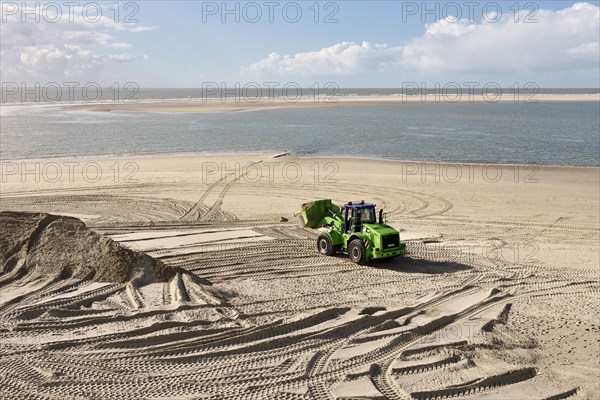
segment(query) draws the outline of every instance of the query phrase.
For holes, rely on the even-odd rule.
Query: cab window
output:
[[[360,216],[361,218],[361,222],[366,223],[375,223],[376,221],[374,208],[366,208],[359,210],[361,214]]]

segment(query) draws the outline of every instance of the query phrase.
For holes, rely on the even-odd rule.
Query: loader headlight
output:
[[[367,227],[365,227],[364,230],[366,233],[370,233],[371,232],[369,228]]]

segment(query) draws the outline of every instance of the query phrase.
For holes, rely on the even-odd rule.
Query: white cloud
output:
[[[384,45],[373,45],[366,41],[360,44],[352,42],[342,42],[333,46],[310,52],[298,53],[294,55],[280,55],[276,53],[271,53],[265,58],[243,69],[243,73],[254,74],[269,71],[278,74],[287,74],[316,76],[321,75],[350,75],[367,70],[371,71],[386,67],[391,62],[399,58],[401,48]]]
[[[128,43],[110,43],[112,44],[107,44],[106,47],[108,47],[116,49],[127,49],[132,48],[132,45]]]
[[[141,59],[145,60],[149,60],[147,55],[136,55],[128,53],[122,53],[120,54],[112,54],[107,57],[110,61],[113,61],[123,63]]]
[[[537,23],[523,23],[525,14],[521,15],[520,22],[515,23],[512,15],[504,15],[502,19],[496,23],[487,23],[471,24],[464,20],[454,24],[442,20],[428,26],[424,35],[409,41],[404,45],[403,56],[403,64],[409,67],[434,70],[474,72],[483,71],[522,71],[526,70],[551,71],[570,70],[598,66],[599,54],[592,50],[597,49],[600,36],[600,8],[587,3],[580,3],[559,11],[541,10],[536,14]]]
[[[60,34],[64,41],[71,43],[99,44],[107,44],[112,38],[111,36],[105,33],[100,32],[88,31],[65,31]]]
[[[156,29],[156,26],[142,26],[138,24],[119,23],[104,15],[94,22],[84,19],[81,7],[74,7],[73,12],[74,17],[71,21],[67,12],[56,22],[49,22],[56,19],[52,9],[44,16],[43,10],[39,10],[39,22],[36,22],[33,14],[28,13],[26,22],[21,21],[21,13],[6,8],[14,7],[14,3],[2,3],[2,13],[3,19],[0,29],[0,77],[2,81],[29,82],[61,82],[78,80],[93,81],[98,78],[98,73],[110,62],[128,62],[145,58],[140,55],[131,53],[113,54],[105,54],[106,49],[128,50],[132,48],[132,44],[115,41],[114,35],[121,31],[118,35],[129,34]]]
[[[142,32],[149,31],[153,30],[158,29],[158,26],[135,26],[134,28],[128,29],[132,32]]]
[[[67,80],[73,80],[79,77],[94,76],[103,66],[103,57],[96,54],[77,45],[65,45],[59,46],[51,44],[43,44],[22,47],[19,51],[9,52],[2,50],[2,80],[7,82],[12,80],[19,83],[34,80],[45,83],[52,82],[58,82],[62,83]]]
[[[442,20],[427,25],[424,34],[399,45],[342,42],[319,50],[286,55],[272,53],[263,59],[242,68],[242,74],[253,76],[293,79],[297,76],[336,76],[340,77],[377,72],[431,73],[460,73],[546,71],[567,71],[581,69],[597,69],[600,62],[599,44],[600,32],[600,7],[587,3],[579,3],[559,11],[540,9],[535,16],[539,23],[523,23],[527,10],[520,17],[520,22],[515,23],[513,15],[504,14],[496,23],[483,21],[475,23],[464,20],[454,21]]]

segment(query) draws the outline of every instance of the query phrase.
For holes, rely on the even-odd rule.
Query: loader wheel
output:
[[[366,252],[363,246],[362,239],[353,239],[350,243],[348,247],[348,254],[351,261],[356,263],[360,265],[364,265],[368,263]]]
[[[329,256],[333,256],[335,253],[335,249],[333,245],[330,237],[326,234],[322,234],[318,237],[317,242],[317,246],[319,253]]]

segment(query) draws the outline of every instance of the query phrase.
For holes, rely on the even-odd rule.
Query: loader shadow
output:
[[[442,261],[434,260],[430,260],[419,258],[412,258],[407,256],[375,261],[370,263],[369,266],[374,268],[395,271],[401,273],[441,274],[447,274],[473,270],[473,266],[449,260]]]

